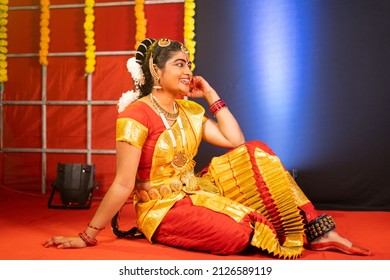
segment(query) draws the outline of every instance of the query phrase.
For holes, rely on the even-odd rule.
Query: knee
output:
[[[220,239],[220,245],[213,247],[211,253],[215,254],[224,255],[234,254],[239,253],[246,249],[250,243],[250,241],[252,234],[252,229],[242,224],[237,224],[236,226],[228,228],[224,231],[224,237]]]
[[[276,155],[272,149],[265,143],[261,141],[257,140],[253,140],[245,143],[245,144],[248,148],[249,149],[259,148],[271,155]]]

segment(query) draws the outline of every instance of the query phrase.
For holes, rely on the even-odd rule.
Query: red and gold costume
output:
[[[134,199],[137,216],[137,226],[150,242],[157,242],[188,249],[206,251],[216,254],[228,254],[237,253],[252,245],[275,256],[283,258],[297,258],[303,252],[304,232],[304,218],[311,220],[317,217],[314,207],[302,192],[293,179],[270,148],[263,143],[256,141],[246,143],[218,157],[214,157],[207,168],[199,174],[194,174],[195,163],[193,159],[197,153],[202,137],[202,125],[207,119],[204,108],[195,102],[186,100],[177,100],[179,111],[185,133],[185,141],[183,141],[180,126],[175,122],[171,128],[177,144],[174,149],[171,138],[159,115],[145,103],[137,101],[129,105],[119,116],[117,121],[116,140],[126,142],[142,150],[137,176]],[[183,152],[189,160],[182,168],[170,163],[179,152]],[[306,217],[301,216],[301,211],[305,211]]]

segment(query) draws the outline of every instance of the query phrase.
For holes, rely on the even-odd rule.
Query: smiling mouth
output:
[[[189,85],[190,83],[190,79],[180,79],[180,82],[184,84]]]

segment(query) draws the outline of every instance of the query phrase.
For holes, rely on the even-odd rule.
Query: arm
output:
[[[216,114],[217,122],[210,118],[203,124],[203,139],[207,142],[214,145],[226,148],[234,148],[244,143],[245,139],[240,127],[236,119],[227,107],[226,107],[219,110]],[[206,80],[199,76],[194,76],[193,81],[194,87],[188,94],[189,97],[201,97],[205,99],[209,105],[211,105],[220,98],[216,91],[210,86]]]
[[[109,224],[112,218],[120,209],[124,204],[132,192],[134,188],[136,173],[142,151],[125,142],[117,142],[116,147],[117,154],[116,157],[116,176],[111,186],[105,195],[95,214],[90,222],[90,225],[96,228],[103,228],[108,224]],[[46,247],[54,245],[60,248],[81,248],[86,246],[86,243],[79,237],[69,237],[56,236],[42,244]],[[84,232],[91,238],[95,238],[98,234],[99,230],[87,227]]]

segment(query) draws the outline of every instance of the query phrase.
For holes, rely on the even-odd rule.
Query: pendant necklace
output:
[[[185,166],[189,161],[188,156],[182,151],[177,151],[177,143],[170,125],[169,124],[165,115],[159,108],[161,107],[158,103],[158,102],[155,97],[150,94],[153,106],[155,102],[158,106],[154,106],[159,113],[160,117],[162,120],[167,130],[172,142],[173,147],[175,151],[175,153],[171,163],[172,166],[177,169],[181,169],[185,167]],[[182,144],[183,150],[186,142],[186,138],[181,118],[179,114],[178,115],[179,111],[178,109],[177,112],[176,120],[178,123],[180,129],[181,135]],[[175,105],[176,107],[176,102]]]

